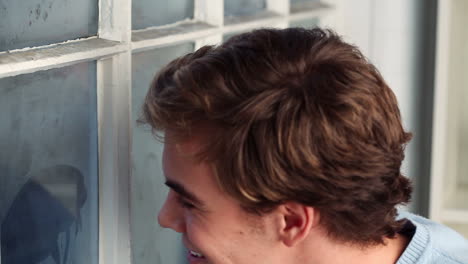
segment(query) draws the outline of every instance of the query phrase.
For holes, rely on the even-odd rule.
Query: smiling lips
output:
[[[190,255],[197,258],[204,258],[204,256],[200,253],[190,250],[189,251]]]
[[[200,253],[190,250],[188,250],[188,254],[187,259],[188,257],[188,262],[191,264],[206,264],[206,258]]]

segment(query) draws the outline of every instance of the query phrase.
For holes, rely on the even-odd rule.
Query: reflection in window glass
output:
[[[186,259],[185,251],[181,243],[180,238],[174,231],[161,228],[157,222],[157,214],[166,197],[167,191],[161,165],[162,145],[154,137],[149,129],[141,126],[137,126],[136,121],[140,114],[140,109],[149,86],[156,72],[174,58],[193,51],[194,46],[191,42],[178,45],[134,54],[132,62],[132,114],[134,127],[133,134],[133,163],[131,209],[132,256],[134,264],[158,263],[162,264],[185,263]]]
[[[29,263],[33,264],[82,263],[97,264],[98,259],[97,130],[96,103],[96,62],[78,64],[64,68],[0,79],[0,178],[0,218],[1,264],[18,264]]]
[[[10,0],[0,0],[0,51],[50,44],[90,36],[97,35],[98,21],[98,0],[63,1],[51,0],[30,0],[26,1]]]
[[[468,176],[468,80],[468,76],[465,71],[468,67],[468,32],[466,29],[468,19],[466,15],[468,11],[468,2],[463,0],[457,0],[452,2],[452,7],[450,19],[450,35],[448,65],[448,97],[447,144],[446,170],[447,174],[444,177],[444,184],[447,197],[445,206],[452,209],[460,209],[468,211]]]
[[[225,17],[236,16],[245,16],[254,14],[266,9],[266,0],[225,0],[224,3],[224,13]]]
[[[171,1],[163,0],[132,0],[132,28],[135,30],[142,29],[153,26],[158,26],[170,24],[183,20],[193,18],[194,8],[194,0],[169,0]]]
[[[291,21],[290,23],[290,27],[297,27],[312,28],[318,26],[319,23],[319,19],[316,17],[312,18],[310,18],[302,20]]]

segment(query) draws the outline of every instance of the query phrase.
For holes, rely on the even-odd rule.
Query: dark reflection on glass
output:
[[[39,263],[50,256],[58,264],[67,263],[68,258],[72,227],[75,222],[75,236],[81,227],[81,216],[80,211],[87,198],[87,194],[82,173],[75,167],[67,165],[56,165],[33,173],[17,195],[1,225],[1,246],[2,264],[32,264]],[[65,233],[65,248],[61,250],[59,237],[61,233]]]
[[[1,264],[98,264],[98,196],[96,86],[96,62],[85,62],[70,66],[0,79],[0,242]]]

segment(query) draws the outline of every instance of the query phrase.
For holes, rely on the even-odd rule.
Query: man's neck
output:
[[[359,247],[337,243],[327,239],[321,242],[317,240],[309,244],[310,247],[306,254],[301,257],[302,263],[327,264],[331,263],[338,264],[373,264],[377,263],[382,264],[395,264],[403,253],[409,243],[410,239],[405,236],[399,234],[394,238],[385,238],[385,245],[371,246],[365,249]]]

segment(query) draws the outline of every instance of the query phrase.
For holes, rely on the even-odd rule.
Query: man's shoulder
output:
[[[413,262],[416,263],[431,263],[464,264],[468,264],[468,241],[461,235],[452,229],[446,226],[433,221],[418,215],[407,212],[400,212],[399,218],[409,220],[415,227],[413,238],[408,246],[407,250],[413,250],[418,247],[421,248],[421,259],[425,262]]]
[[[431,256],[428,262],[422,262],[428,264],[432,263],[437,264],[468,264],[468,259],[465,257],[461,256],[455,256],[451,253],[445,251],[441,251],[434,248]],[[468,249],[465,249],[465,254],[468,254]]]

